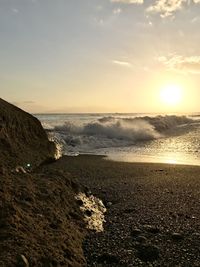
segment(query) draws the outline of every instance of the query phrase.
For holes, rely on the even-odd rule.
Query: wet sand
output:
[[[57,169],[71,173],[82,184],[87,187],[96,196],[102,199],[107,208],[106,217],[106,221],[103,233],[97,233],[90,231],[83,245],[84,253],[87,260],[87,266],[183,266],[187,267],[200,266],[200,167],[196,166],[173,165],[161,164],[129,163],[108,161],[99,156],[83,156],[74,157],[64,157],[55,163],[48,165],[48,170],[53,169]]]

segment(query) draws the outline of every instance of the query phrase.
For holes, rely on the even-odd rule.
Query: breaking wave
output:
[[[160,138],[164,137],[170,133],[178,131],[180,135],[180,128],[183,129],[187,126],[191,127],[191,125],[197,122],[185,116],[178,116],[173,115],[169,116],[160,116],[152,117],[148,116],[142,117],[137,117],[123,118],[111,116],[103,117],[87,123],[81,125],[68,121],[61,125],[55,126],[53,130],[56,138],[61,141],[65,151],[80,152],[87,152],[95,150],[93,149],[112,147],[118,147],[134,145],[138,142],[146,141]]]

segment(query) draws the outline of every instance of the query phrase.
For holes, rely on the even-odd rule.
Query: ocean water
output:
[[[110,160],[133,162],[155,162],[181,164],[200,165],[200,113],[192,114],[173,115],[157,114],[120,114],[117,113],[113,114],[34,114],[40,120],[43,126],[47,131],[50,139],[53,139],[61,149],[63,154],[68,155],[76,156],[80,154],[85,154],[106,155]]]

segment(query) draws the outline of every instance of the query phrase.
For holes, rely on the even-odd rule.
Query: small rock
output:
[[[135,242],[136,241],[140,243],[146,243],[147,242],[147,238],[141,235],[142,236],[138,236],[135,238]]]
[[[183,217],[184,215],[183,213],[179,213],[177,214],[179,217]],[[188,215],[185,216],[187,218]],[[190,218],[190,217],[189,216],[189,218]]]
[[[59,228],[59,225],[55,223],[51,223],[50,222],[49,227],[55,230]]]
[[[135,237],[140,235],[142,232],[140,229],[136,228],[135,228],[131,230],[131,236]]]
[[[153,234],[156,234],[160,232],[160,229],[157,227],[149,225],[145,225],[144,228],[144,230]]]
[[[177,241],[179,241],[183,239],[183,235],[179,233],[173,233],[172,236],[173,239]]]
[[[128,209],[124,209],[123,212],[128,214],[136,211],[135,210],[134,208],[126,208]]]
[[[138,256],[140,260],[141,258],[141,260],[146,262],[148,261],[152,262],[158,259],[159,257],[160,252],[158,247],[153,245],[141,245],[137,247],[138,251]]]
[[[109,254],[110,253],[106,253],[98,257],[98,263],[111,264],[116,264],[120,262],[119,258],[115,255]]]
[[[107,205],[105,206],[109,207],[112,206],[112,202],[107,202]]]
[[[194,232],[192,235],[192,237],[196,237],[200,239],[200,233]]]

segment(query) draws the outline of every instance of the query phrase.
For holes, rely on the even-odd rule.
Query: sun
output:
[[[175,106],[179,104],[181,102],[182,98],[182,89],[179,85],[171,84],[166,86],[161,89],[160,94],[161,101],[165,104],[169,105],[170,106]]]

